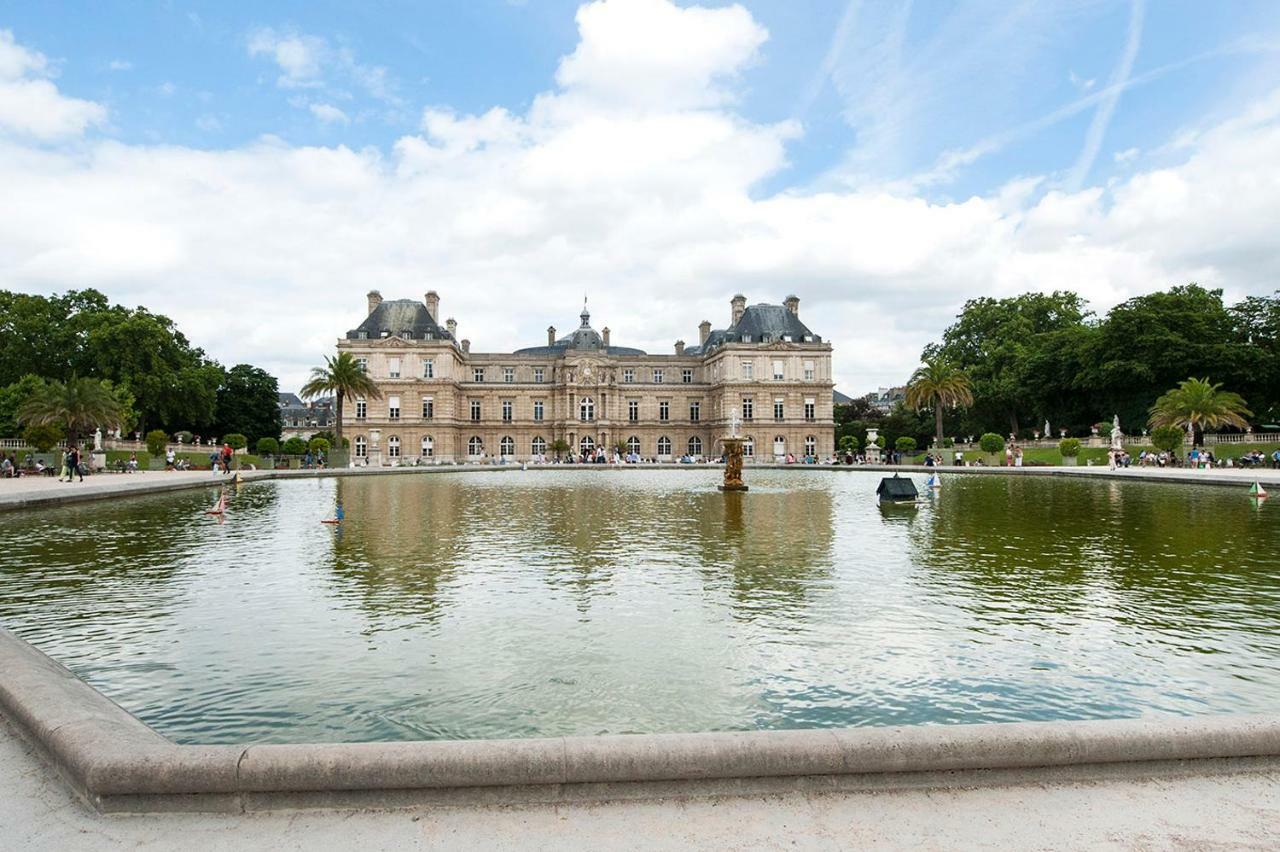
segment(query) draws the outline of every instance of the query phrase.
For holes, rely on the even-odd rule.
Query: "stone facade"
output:
[[[338,348],[360,358],[381,389],[381,398],[348,400],[344,406],[344,429],[357,465],[465,461],[504,456],[515,463],[553,454],[555,440],[567,441],[575,456],[598,447],[631,449],[644,459],[677,460],[686,453],[696,459],[720,455],[719,439],[729,433],[731,412],[738,411],[750,461],[810,453],[824,459],[833,452],[831,346],[799,321],[799,299],[789,296],[782,305],[748,305],[741,295],[731,299],[730,323],[720,331],[703,321],[694,347],[677,340],[671,353],[659,355],[611,344],[609,328],[594,331],[585,304],[574,333],[559,339],[550,327],[546,344],[509,353],[476,353],[458,334],[454,319],[439,324],[439,295],[428,291],[424,300],[383,300],[376,290],[368,295],[368,317],[338,342]]]

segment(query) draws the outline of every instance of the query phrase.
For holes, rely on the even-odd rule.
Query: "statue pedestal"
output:
[[[745,439],[740,437],[726,437],[722,439],[726,461],[723,485],[718,486],[719,490],[724,491],[744,492],[748,490],[748,486],[744,484],[742,478],[743,448]]]

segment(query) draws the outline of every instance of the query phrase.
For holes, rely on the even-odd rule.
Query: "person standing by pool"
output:
[[[67,481],[70,482],[73,475],[79,476],[79,482],[83,482],[83,473],[80,469],[80,454],[78,449],[75,445],[71,445],[67,455],[68,473]]]
[[[228,443],[224,443],[222,450],[223,475],[230,474],[233,450]]]

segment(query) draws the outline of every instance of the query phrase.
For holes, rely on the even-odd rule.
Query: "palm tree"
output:
[[[374,399],[380,398],[381,393],[376,383],[365,371],[361,364],[348,352],[340,352],[334,357],[326,357],[326,366],[313,368],[310,380],[301,388],[300,395],[308,399],[330,394],[335,395],[336,423],[335,430],[336,446],[343,447],[343,415],[344,401],[347,396],[363,396]]]
[[[916,411],[934,409],[936,426],[935,447],[940,449],[943,444],[943,407],[971,406],[973,402],[972,385],[967,375],[948,361],[936,358],[927,361],[913,373],[908,383],[904,398],[905,403]]]
[[[117,428],[122,425],[125,416],[121,406],[108,387],[97,379],[72,377],[68,382],[49,381],[21,405],[18,412],[18,421],[26,425],[57,425],[65,429],[69,443],[76,444],[79,439],[100,427]]]
[[[1193,377],[1183,381],[1160,397],[1150,409],[1149,426],[1153,428],[1164,426],[1174,426],[1193,431],[1195,444],[1199,445],[1204,430],[1228,426],[1244,429],[1249,427],[1248,417],[1252,415],[1241,396],[1232,392],[1220,391],[1221,383],[1213,384],[1207,379],[1197,379]]]

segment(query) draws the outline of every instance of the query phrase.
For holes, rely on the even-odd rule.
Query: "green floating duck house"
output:
[[[892,477],[882,478],[876,492],[881,502],[913,501],[917,500],[919,496],[914,483],[910,478],[903,478],[896,474]]]

